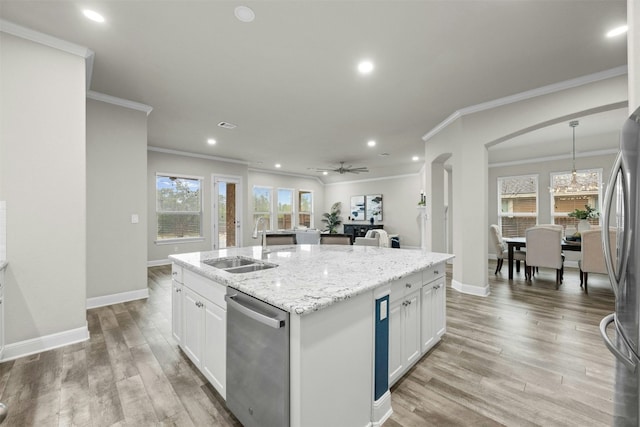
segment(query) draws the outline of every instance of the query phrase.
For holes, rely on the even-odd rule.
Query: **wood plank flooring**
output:
[[[487,270],[492,295],[484,298],[461,294],[451,289],[448,271],[447,334],[392,390],[393,415],[383,426],[606,426],[612,424],[613,358],[600,339],[598,327],[600,319],[613,310],[613,296],[605,276],[590,275],[589,296],[582,292],[576,270],[566,269],[564,285],[555,291],[555,273],[542,271],[527,285],[521,272],[511,281],[507,280],[506,268],[495,277],[493,263]],[[1,426],[240,426],[221,398],[179,349],[171,335],[171,272],[169,266],[148,269],[149,299],[88,310],[87,317],[91,337],[89,341],[0,364],[0,400],[9,406],[9,416]]]

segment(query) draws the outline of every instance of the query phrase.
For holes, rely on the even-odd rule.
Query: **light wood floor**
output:
[[[384,426],[568,426],[612,425],[613,358],[601,342],[598,329],[599,320],[613,310],[613,295],[604,276],[591,275],[588,296],[580,290],[577,270],[566,269],[564,285],[555,291],[555,272],[541,271],[531,285],[525,284],[522,272],[511,282],[506,279],[506,265],[501,275],[493,276],[494,264],[487,271],[492,294],[487,298],[474,297],[451,290],[448,279],[447,314],[448,331],[441,343],[426,355],[392,390],[393,415]],[[86,342],[0,364],[0,401],[9,405],[9,416],[1,426],[123,426],[127,425],[238,426],[238,422],[226,409],[223,401],[179,349],[171,336],[170,315],[170,267],[155,267],[148,270],[150,299],[89,310],[87,316],[91,339]]]

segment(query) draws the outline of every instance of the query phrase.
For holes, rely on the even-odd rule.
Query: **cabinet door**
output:
[[[433,332],[435,337],[435,341],[439,341],[446,331],[446,294],[445,277],[442,277],[432,282],[433,288]]]
[[[204,353],[202,359],[202,371],[207,378],[225,400],[226,398],[226,310],[219,306],[205,299],[204,316]]]
[[[402,352],[403,328],[403,323],[404,312],[403,307],[404,298],[394,302],[390,305],[389,312],[389,387],[398,379],[404,368]]]
[[[182,341],[183,321],[183,297],[182,299],[183,291],[183,286],[179,283],[173,279],[172,284],[172,332],[173,336],[180,346]]]
[[[202,351],[204,343],[204,326],[202,304],[201,297],[196,293],[192,291],[187,287],[183,287],[183,312],[184,318],[182,340],[182,347],[187,355],[197,367],[201,366]]]
[[[425,284],[422,288],[422,305],[421,309],[422,315],[422,329],[421,333],[422,339],[422,346],[421,350],[423,353],[429,350],[435,343],[435,336],[433,318],[433,299],[435,292],[433,282]]]
[[[404,330],[403,359],[405,366],[408,366],[419,358],[421,351],[421,334],[420,336],[421,324],[420,295],[420,288],[405,297],[404,314],[405,323]]]
[[[0,359],[2,358],[4,350],[4,291],[4,270],[0,270]]]

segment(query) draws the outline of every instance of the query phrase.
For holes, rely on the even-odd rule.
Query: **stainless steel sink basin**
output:
[[[275,264],[267,263],[254,259],[237,256],[235,257],[229,257],[204,260],[201,262],[215,268],[221,269],[224,271],[235,274],[241,273],[245,273],[270,269],[278,266]]]
[[[259,261],[252,259],[248,258],[236,257],[229,257],[227,258],[221,258],[206,260],[202,261],[203,263],[216,268],[224,269],[254,264]]]
[[[237,267],[225,269],[227,272],[236,274],[239,273],[244,273],[270,269],[278,266],[274,264],[268,264],[260,263],[258,264],[254,264]]]

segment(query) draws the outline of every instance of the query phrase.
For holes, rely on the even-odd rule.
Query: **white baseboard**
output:
[[[144,299],[149,297],[149,293],[148,288],[145,287],[144,289],[137,290],[91,298],[87,298],[87,309],[90,309],[104,306],[126,302],[140,299]]]
[[[388,389],[379,400],[373,402],[373,413],[371,427],[380,427],[393,413],[391,405],[391,394]]]
[[[1,362],[7,361],[34,354],[88,340],[89,338],[89,332],[86,323],[85,326],[53,334],[6,345]]]
[[[471,285],[462,283],[452,279],[452,288],[462,293],[478,296],[487,297],[490,293],[490,288],[489,284],[482,286]]]
[[[166,265],[170,265],[172,262],[168,259],[163,259],[159,260],[156,260],[148,261],[147,264],[148,267],[161,266]]]

